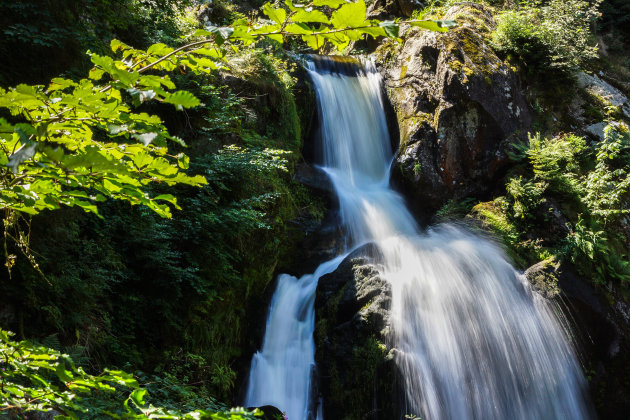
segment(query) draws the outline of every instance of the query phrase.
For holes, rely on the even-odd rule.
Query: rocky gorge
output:
[[[0,206],[3,210],[5,268],[0,283],[0,418],[173,418],[335,420],[565,418],[625,419],[630,411],[630,123],[630,5],[624,0],[490,0],[460,1],[374,0],[256,1],[232,0],[92,0],[79,8],[72,0],[49,1],[0,2],[0,49],[9,57],[0,66]]]
[[[480,210],[488,200],[503,194],[503,186],[516,165],[511,155],[521,147],[548,116],[544,117],[536,109],[540,87],[493,50],[491,33],[497,28],[492,9],[482,5],[463,2],[451,6],[441,17],[456,20],[459,26],[444,34],[402,27],[402,43],[387,39],[375,48],[374,57],[384,83],[384,94],[391,106],[390,130],[400,138],[391,141],[398,146],[393,165],[391,182],[402,192],[420,222],[428,224],[446,220],[464,224],[474,231],[498,234],[496,228]],[[401,415],[399,380],[393,359],[396,351],[388,337],[391,293],[387,284],[379,275],[379,254],[374,247],[366,246],[349,255],[334,272],[321,278],[316,298],[316,354],[326,417],[344,419],[372,418],[386,419]],[[630,352],[630,307],[624,293],[611,281],[606,286],[596,285],[570,262],[557,263],[553,258],[540,262],[529,258],[518,262],[526,278],[537,293],[552,301],[578,351],[583,368],[590,382],[591,394],[599,417],[623,419],[630,408]],[[587,91],[597,91],[603,102],[612,100],[620,110],[622,125],[628,121],[624,111],[630,102],[622,91],[599,79],[608,77],[602,72],[600,76],[581,75],[572,95],[576,98],[554,108],[554,120],[547,128],[549,132],[571,129],[594,139],[603,136],[603,123],[584,118],[592,104],[584,100]],[[449,205],[466,201],[479,203],[460,213],[448,214]],[[566,220],[558,209],[554,229],[563,230]],[[512,254],[514,245],[499,235],[498,239]],[[402,13],[394,3],[392,15]]]

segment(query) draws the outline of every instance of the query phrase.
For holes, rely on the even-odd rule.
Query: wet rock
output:
[[[403,28],[405,41],[401,46],[386,40],[376,52],[377,62],[384,77],[387,93],[396,113],[400,130],[400,145],[392,173],[395,183],[404,190],[410,203],[419,214],[429,215],[448,200],[487,193],[509,162],[506,151],[512,142],[525,140],[533,119],[512,70],[498,58],[488,45],[487,37],[496,24],[485,6],[467,3],[451,7],[443,18],[457,20],[459,26],[446,33],[429,32],[414,28]]]
[[[576,346],[586,376],[589,381],[592,399],[601,418],[612,419],[626,419],[626,413],[630,412],[630,316],[630,309],[621,293],[610,284],[604,289],[595,287],[590,281],[577,274],[570,265],[547,260],[528,268],[524,274],[536,290],[546,297],[554,299],[560,309],[565,315],[565,323]]]
[[[423,6],[418,0],[374,0],[369,6],[367,12],[368,18],[373,19],[381,19],[404,16],[405,17],[410,17],[415,9]]]
[[[282,411],[276,407],[269,405],[264,406],[256,407],[249,407],[248,410],[253,410],[257,408],[263,412],[263,415],[260,417],[256,417],[262,420],[281,420],[286,419]]]
[[[315,305],[316,311],[316,356],[324,405],[324,417],[339,419],[388,419],[397,418],[395,405],[396,385],[396,370],[392,350],[389,345],[391,289],[388,283],[380,276],[378,263],[381,254],[375,245],[367,245],[350,254],[334,272],[322,277],[319,281]]]
[[[320,169],[314,166],[304,162],[302,162],[297,165],[293,179],[300,183],[323,193],[334,194],[334,188],[328,176]]]
[[[557,274],[558,264],[551,258],[534,265],[528,268],[524,273],[525,276],[533,288],[542,295],[548,298],[553,298],[559,295],[560,291],[558,284],[558,279]]]

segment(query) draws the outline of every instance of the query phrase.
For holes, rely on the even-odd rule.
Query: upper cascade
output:
[[[369,69],[353,58],[341,56],[325,56],[313,54],[308,54],[306,58],[309,64],[308,66],[310,70],[313,70],[321,74],[341,75],[350,76],[364,76]]]

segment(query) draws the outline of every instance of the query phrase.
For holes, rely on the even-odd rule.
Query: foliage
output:
[[[613,279],[624,282],[630,281],[630,264],[628,260],[627,245],[628,240],[621,227],[624,218],[630,211],[628,207],[630,179],[630,134],[623,124],[613,122],[606,127],[604,139],[591,145],[583,138],[572,134],[561,135],[554,138],[542,138],[539,134],[530,137],[529,145],[521,150],[520,155],[525,168],[521,168],[520,174],[509,178],[506,185],[506,196],[504,204],[500,210],[512,226],[513,235],[504,239],[514,247],[522,246],[523,242],[534,240],[543,243],[545,249],[559,260],[571,261],[581,273],[600,283]]]
[[[484,202],[476,204],[472,209],[470,216],[477,220],[481,221],[482,225],[496,235],[503,243],[507,245],[506,251],[513,262],[520,267],[525,268],[536,262],[549,258],[551,255],[548,249],[544,247],[542,242],[539,238],[533,239],[529,238],[527,234],[528,225],[522,227],[522,219],[516,219],[510,215],[509,208],[509,201],[504,197],[499,197],[490,202]]]
[[[623,204],[630,187],[630,133],[626,127],[617,124],[606,126],[604,140],[599,143],[595,155],[595,168],[587,176],[583,185],[586,192],[584,200],[592,213],[604,221],[626,214],[630,212]]]
[[[143,48],[157,42],[176,43],[181,41],[180,36],[193,30],[197,23],[189,16],[193,9],[189,0],[87,0],[83,1],[69,0],[25,0],[17,2],[1,2],[0,8],[0,50],[12,52],[0,63],[0,87],[21,83],[41,83],[62,72],[80,76],[91,66],[85,55],[87,49],[101,54],[108,54],[110,40],[116,38]]]
[[[542,195],[547,186],[544,182],[535,183],[530,181],[526,181],[520,176],[518,177],[510,178],[506,186],[506,192],[513,200],[512,208],[515,217],[520,218],[524,218],[530,215],[533,210],[542,203]]]
[[[620,36],[626,43],[630,41],[630,3],[624,0],[604,0],[601,5],[602,19],[599,29],[606,32],[611,32],[615,38]]]
[[[287,173],[297,158],[301,135],[294,101],[289,92],[292,77],[262,50],[251,49],[295,37],[316,49],[330,43],[340,49],[364,35],[397,37],[399,22],[366,21],[364,1],[314,0],[312,5],[300,6],[288,1],[282,6],[265,5],[262,12],[269,18],[256,21],[241,19],[223,27],[205,26],[176,49],[159,42],[142,51],[116,39],[110,42],[111,53],[89,53],[92,66],[87,79],[54,78],[47,86],[22,84],[0,92],[0,165],[0,206],[5,212],[5,253],[15,281],[1,283],[3,302],[20,302],[15,325],[21,335],[45,335],[58,330],[64,345],[75,341],[93,372],[99,370],[108,360],[162,370],[166,379],[183,384],[183,394],[192,375],[218,395],[229,396],[236,375],[230,363],[241,354],[245,326],[241,324],[253,296],[260,296],[270,280],[282,248],[278,239],[298,206],[288,192],[294,187]],[[119,411],[120,389],[116,388],[105,402],[88,385],[81,399],[70,392],[67,382],[51,376],[40,385],[52,388],[63,411],[84,413],[81,401],[123,418],[204,418],[204,413],[179,414],[172,408],[157,408],[144,403],[144,390],[134,390]],[[242,48],[251,53],[266,79],[247,78],[248,93],[280,93],[261,106],[236,97],[228,87],[217,84],[217,69],[228,70],[228,62],[238,65]],[[186,154],[181,153],[185,145],[166,121],[185,118],[197,137]],[[190,373],[164,361],[177,354],[194,355]],[[409,24],[444,32],[453,22],[414,21]],[[46,409],[53,406],[38,406],[28,399],[15,402],[19,409]],[[99,379],[73,367],[68,372],[86,382]],[[266,122],[253,123],[250,115],[264,114]],[[14,259],[18,250],[27,256],[28,264]],[[184,117],[172,112],[171,106],[188,112]],[[67,357],[55,354],[54,364],[61,358],[70,366]],[[171,207],[183,209],[171,219]],[[121,206],[120,201],[144,206]],[[93,216],[107,216],[107,224]],[[49,280],[45,284],[33,268]],[[66,208],[77,207],[93,215]],[[200,110],[202,99],[209,107]]]
[[[412,15],[412,19],[440,19],[450,7],[463,3],[457,0],[432,0],[428,2],[422,2],[424,7],[413,10]],[[466,3],[471,3],[494,7],[498,7],[503,6],[504,0],[474,0]]]
[[[30,246],[49,282],[45,283],[26,261],[18,260],[13,269],[13,281],[0,282],[0,306],[10,308],[13,303],[20,302],[15,316],[23,320],[27,336],[42,336],[58,331],[60,340],[66,347],[78,342],[84,349],[83,356],[89,355],[88,367],[95,371],[105,366],[120,366],[152,372],[157,368],[161,378],[171,375],[183,384],[196,383],[197,389],[226,400],[231,399],[235,370],[234,361],[247,351],[249,328],[244,319],[258,315],[264,318],[264,307],[259,302],[283,253],[294,248],[294,243],[287,239],[289,229],[297,229],[287,223],[297,212],[310,207],[310,194],[301,199],[288,171],[299,154],[301,126],[294,123],[295,100],[291,92],[286,63],[279,59],[270,59],[268,50],[247,49],[230,59],[239,65],[238,79],[230,86],[221,86],[221,79],[212,75],[180,75],[172,80],[199,98],[206,106],[189,110],[186,116],[161,106],[165,121],[187,136],[190,175],[203,175],[209,182],[202,187],[149,185],[150,194],[172,193],[181,207],[170,219],[163,219],[149,209],[110,201],[99,204],[99,212],[104,219],[69,208],[39,214],[33,218]],[[15,319],[8,324],[19,333],[21,325]],[[192,364],[188,355],[203,358]],[[16,253],[9,242],[9,253]]]
[[[471,211],[471,210],[478,201],[472,198],[467,198],[460,201],[455,200],[451,200],[442,206],[436,213],[436,217],[440,220],[447,221],[451,219],[458,219],[463,217]]]
[[[171,216],[167,203],[177,206],[175,198],[170,193],[151,198],[142,187],[150,182],[181,183],[200,185],[206,181],[200,177],[187,177],[178,168],[186,169],[188,158],[182,154],[175,156],[167,154],[166,140],[182,141],[169,134],[159,117],[133,111],[133,107],[149,101],[158,101],[174,105],[179,109],[196,107],[201,102],[189,92],[177,90],[168,75],[145,74],[149,70],[166,72],[181,68],[197,72],[207,72],[224,67],[225,50],[220,48],[228,38],[248,44],[263,36],[280,41],[286,36],[299,36],[313,48],[318,50],[327,39],[340,49],[365,34],[372,36],[397,36],[398,26],[395,22],[380,22],[366,19],[366,7],[363,0],[348,4],[337,0],[317,0],[312,4],[335,9],[329,19],[322,11],[286,2],[289,11],[266,4],[262,10],[271,20],[256,25],[244,20],[234,22],[232,27],[210,27],[196,32],[195,36],[211,37],[176,49],[157,43],[142,52],[116,40],[111,41],[111,50],[123,56],[118,60],[96,54],[90,55],[93,66],[89,78],[75,82],[68,79],[54,78],[48,87],[21,85],[7,91],[0,90],[0,108],[7,108],[16,119],[15,124],[0,118],[1,149],[0,163],[9,167],[0,173],[1,207],[34,214],[44,209],[55,209],[62,205],[78,205],[87,211],[98,212],[94,202],[110,197],[144,205],[164,216]],[[446,30],[450,22],[414,21],[408,23],[434,30]],[[316,30],[308,26],[316,23],[320,24]],[[144,145],[128,143],[134,139]],[[205,48],[212,42],[217,47]],[[109,80],[102,84],[105,75]]]
[[[594,21],[599,15],[598,8],[602,0],[592,2],[581,0],[551,0],[547,3],[528,2],[521,9],[504,11],[499,17],[498,25],[493,35],[493,45],[499,51],[518,59],[534,75],[540,71],[548,73],[554,71],[565,73],[576,69],[589,60],[596,58],[597,49],[593,40],[590,29]]]
[[[229,37],[241,41],[246,45],[255,41],[257,37],[264,36],[281,43],[289,37],[298,37],[312,49],[316,51],[330,43],[340,51],[346,48],[351,41],[357,41],[368,35],[374,38],[379,37],[387,37],[398,38],[400,20],[390,21],[380,21],[367,18],[367,7],[364,0],[357,0],[353,2],[342,0],[314,0],[307,4],[296,4],[291,0],[285,0],[285,7],[275,7],[270,3],[266,3],[261,10],[268,18],[252,24],[244,19],[236,21],[232,24],[233,32]],[[456,24],[452,21],[434,21],[413,19],[404,22],[410,25],[430,30],[443,32]],[[198,34],[210,34],[201,30]],[[326,10],[332,10],[329,17]]]
[[[97,376],[87,374],[82,368],[76,366],[68,355],[26,341],[16,342],[11,339],[11,333],[0,329],[0,396],[3,402],[0,411],[18,417],[32,410],[57,412],[55,418],[62,419],[95,418],[142,419],[197,419],[238,420],[250,418],[256,414],[242,409],[233,409],[228,411],[198,410],[185,413],[154,406],[144,401],[148,395],[147,390],[139,387],[138,382],[133,376],[122,371],[108,370]],[[111,394],[128,394],[121,407],[116,407],[116,400],[107,401]]]

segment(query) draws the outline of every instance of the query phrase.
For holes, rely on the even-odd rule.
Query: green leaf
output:
[[[114,61],[111,57],[96,55],[98,54],[92,54],[90,58],[92,62],[92,63],[106,71],[109,72],[114,68]]]
[[[182,153],[181,153],[177,155],[178,162],[178,166],[183,169],[188,169],[189,167],[190,158],[186,155]]]
[[[310,48],[317,51],[318,50],[324,45],[325,38],[321,36],[313,35],[305,35],[301,37],[307,44]]]
[[[286,19],[286,11],[281,8],[274,8],[270,3],[266,3],[262,9],[263,13],[269,17],[273,21],[279,24],[283,24]]]
[[[380,22],[379,26],[383,28],[387,36],[391,38],[398,38],[399,34],[399,26],[396,22],[392,21],[382,21],[384,22]]]
[[[214,36],[217,46],[221,46],[226,40],[230,38],[235,31],[235,28],[229,27],[222,27],[208,26],[204,29],[200,29],[195,32],[193,36]]]
[[[319,10],[315,10],[309,11],[302,9],[297,12],[291,17],[291,21],[297,23],[323,23],[327,24],[331,22],[326,15]]]
[[[110,47],[113,52],[118,52],[116,51],[122,50],[122,51],[131,49],[131,47],[124,43],[116,39],[112,39],[110,43]]]
[[[332,9],[336,9],[340,6],[348,3],[348,1],[346,0],[313,0],[313,5],[318,7],[322,6],[326,6],[332,8]]]
[[[343,33],[332,33],[330,34],[323,34],[324,37],[329,40],[332,44],[336,46],[339,51],[341,51],[346,48],[349,44],[350,40],[350,38]]]
[[[63,382],[68,382],[72,381],[73,377],[72,373],[65,368],[63,361],[61,361],[57,366],[55,372],[58,378]]]
[[[281,44],[285,41],[284,40],[281,34],[271,34],[266,36],[267,38],[277,42]]]
[[[163,194],[155,197],[154,196],[154,200],[160,200],[165,201],[172,205],[176,208],[180,210],[181,210],[181,208],[177,203],[177,198],[170,194]]]
[[[61,90],[78,85],[74,81],[66,79],[60,78],[53,78],[48,88],[48,90],[52,92],[53,91]]]
[[[161,56],[166,55],[172,52],[173,48],[169,47],[166,45],[162,43],[152,44],[147,50],[148,55],[149,54]]]
[[[303,23],[294,23],[286,26],[285,31],[289,33],[302,35],[305,34],[307,35],[312,33],[313,32],[310,27]]]
[[[169,161],[163,158],[156,158],[148,165],[148,169],[149,169],[154,173],[156,172],[163,176],[171,176],[177,174],[178,170],[176,166],[171,165]]]
[[[102,69],[95,67],[89,70],[89,78],[96,81],[100,80],[104,74],[104,72]]]
[[[419,21],[407,21],[411,26],[418,27],[429,30],[439,32],[447,32],[449,28],[457,26],[456,22],[453,20],[440,20],[436,21],[428,20],[423,20]]]
[[[164,98],[164,102],[172,104],[179,108],[181,107],[186,108],[192,108],[197,106],[201,103],[199,99],[195,97],[192,93],[187,91],[181,90],[172,93],[168,95]]]
[[[144,398],[147,393],[146,389],[136,389],[131,393],[129,397],[136,405],[136,406],[141,407],[145,405]]]
[[[332,14],[331,21],[332,25],[337,29],[358,27],[365,23],[366,15],[366,6],[364,0],[358,0],[354,3],[347,3],[342,6]]]
[[[388,36],[385,29],[382,27],[367,27],[369,28],[364,28],[358,29],[356,30],[369,35],[370,35],[374,38],[380,37],[384,37]]]
[[[16,86],[15,91],[23,95],[31,96],[39,98],[38,92],[34,86],[32,86],[24,84],[19,84],[21,85]]]

